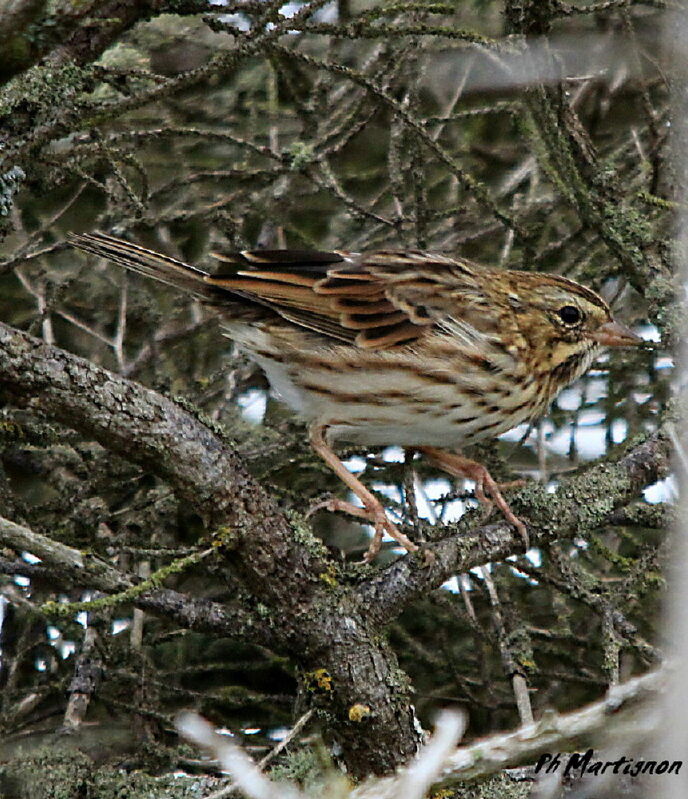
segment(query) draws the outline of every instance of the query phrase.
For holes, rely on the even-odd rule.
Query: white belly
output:
[[[511,395],[495,393],[495,376],[467,365],[408,352],[352,351],[352,347],[335,345],[329,348],[308,349],[277,338],[258,327],[227,324],[228,332],[263,369],[276,396],[309,423],[328,427],[327,438],[368,446],[433,446],[451,448],[501,434],[531,417],[534,409],[535,384],[521,385],[514,379]]]
[[[327,425],[329,441],[341,441],[369,446],[432,446],[453,448],[485,438],[497,436],[529,418],[532,413],[532,405],[523,407],[524,393],[520,392],[513,399],[493,396],[486,385],[479,402],[471,399],[462,391],[460,375],[455,382],[432,382],[427,379],[414,380],[407,370],[384,369],[379,372],[347,369],[334,373],[279,363],[251,353],[264,371],[276,396],[308,422]],[[513,410],[506,418],[498,402],[512,406]],[[471,386],[475,385],[476,377],[471,376]]]

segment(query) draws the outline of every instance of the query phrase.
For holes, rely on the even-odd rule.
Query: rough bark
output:
[[[322,711],[329,730],[340,741],[344,762],[354,776],[388,772],[407,760],[420,743],[411,707],[409,684],[398,666],[395,655],[368,620],[367,610],[350,591],[332,585],[323,548],[300,524],[291,525],[260,485],[244,470],[236,454],[211,430],[170,400],[5,325],[0,325],[0,389],[7,400],[30,408],[96,439],[106,448],[141,465],[167,481],[217,530],[228,547],[225,565],[259,601],[268,607],[276,633],[275,647],[289,654],[301,668],[304,685]]]

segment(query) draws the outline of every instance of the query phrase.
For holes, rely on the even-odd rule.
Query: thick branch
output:
[[[254,595],[278,612],[280,648],[293,654],[305,672],[328,676],[315,679],[326,705],[331,729],[340,742],[350,773],[360,776],[373,772],[390,772],[414,753],[419,741],[407,685],[391,649],[368,621],[366,609],[346,591],[333,591],[320,576],[328,570],[321,545],[301,525],[292,527],[256,481],[245,472],[234,452],[210,429],[174,403],[159,395],[0,323],[0,394],[95,438],[111,451],[138,463],[168,481],[212,526],[223,526],[222,539],[232,543],[227,563]],[[168,598],[177,616],[184,615],[186,624],[209,624],[206,604],[198,612],[187,602],[175,609],[176,596],[156,594],[155,603],[160,611]],[[350,719],[351,707],[366,707],[365,731]],[[214,608],[215,632],[227,617],[223,608]]]
[[[262,487],[245,471],[238,457],[220,437],[177,404],[144,387],[128,381],[6,325],[0,323],[0,391],[15,404],[24,405],[93,437],[109,450],[139,464],[170,483],[178,495],[188,501],[212,528],[223,527],[223,538],[233,546],[231,567],[239,573],[244,583],[264,601],[287,610],[296,606],[310,590],[308,576],[316,578],[324,569],[322,551],[304,531],[299,537]]]
[[[140,608],[174,621],[184,628],[274,648],[280,638],[271,628],[268,620],[260,619],[237,605],[230,606],[202,599],[197,599],[169,589],[160,589],[140,595],[133,603]]]
[[[41,559],[55,566],[59,566],[67,571],[84,570],[84,561],[81,552],[43,535],[35,533],[28,528],[5,518],[0,517],[0,542],[20,552],[26,551]]]
[[[604,523],[614,510],[625,505],[644,488],[669,474],[671,453],[668,436],[661,430],[642,443],[632,448],[616,463],[598,463],[583,473],[563,481],[555,494],[549,494],[541,485],[534,485],[522,490],[511,502],[527,525],[531,542],[537,544],[582,535]],[[408,604],[440,585],[451,576],[487,562],[501,560],[519,550],[521,541],[518,533],[504,521],[465,532],[460,524],[461,531],[429,547],[436,557],[426,569],[415,569],[411,558],[402,558],[359,587],[359,596],[376,623],[386,623],[397,617]]]

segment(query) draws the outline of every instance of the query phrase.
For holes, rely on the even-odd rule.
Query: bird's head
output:
[[[513,271],[508,274],[501,302],[510,309],[515,326],[531,352],[536,353],[542,371],[554,374],[562,385],[570,383],[586,371],[602,347],[638,346],[643,340],[614,318],[607,302],[595,292],[571,280],[559,276]]]

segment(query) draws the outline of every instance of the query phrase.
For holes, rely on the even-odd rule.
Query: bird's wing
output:
[[[383,251],[364,253],[282,250],[247,251],[216,256],[229,271],[212,275],[182,262],[132,243],[99,233],[69,237],[72,244],[86,251],[112,260],[127,268],[194,294],[205,302],[221,307],[242,305],[269,309],[291,324],[314,331],[330,339],[357,345],[366,349],[386,349],[411,343],[433,331],[449,333],[462,347],[476,347],[489,335],[493,317],[486,300],[480,268],[464,260],[416,251]]]
[[[481,297],[479,270],[467,262],[435,254],[385,251],[356,254],[343,252],[257,251],[220,256],[221,260],[231,265],[232,273],[215,275],[205,279],[210,283],[268,305],[289,321],[336,339],[351,342],[367,349],[384,349],[413,342],[434,328],[452,333],[470,347],[482,333],[471,321],[470,309],[475,308]]]

